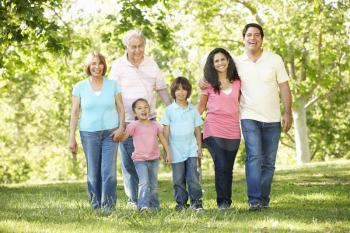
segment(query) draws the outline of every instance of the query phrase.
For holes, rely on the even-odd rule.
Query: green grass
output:
[[[202,182],[204,193],[204,203],[205,211],[201,213],[195,213],[189,210],[179,213],[173,210],[175,204],[172,197],[171,181],[167,175],[162,175],[159,184],[159,191],[162,208],[161,212],[141,214],[125,207],[126,199],[123,191],[122,182],[118,180],[118,198],[117,211],[108,217],[90,211],[87,199],[85,182],[38,185],[12,185],[0,187],[0,232],[121,232],[261,232],[350,232],[350,161],[341,160],[334,162],[312,164],[299,168],[285,169],[277,171],[274,179],[272,195],[271,208],[260,212],[247,212],[246,188],[244,174],[244,170],[238,169],[234,172],[233,209],[223,212],[216,209],[213,175],[211,172],[207,172]]]

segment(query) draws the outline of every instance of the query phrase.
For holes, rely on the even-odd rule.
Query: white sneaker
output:
[[[127,203],[126,207],[130,209],[137,209],[137,204],[134,202],[129,202],[131,201],[127,202]]]

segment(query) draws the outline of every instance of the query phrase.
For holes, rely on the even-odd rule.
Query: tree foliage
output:
[[[281,55],[284,59],[290,76],[294,99],[293,112],[304,111],[311,157],[316,160],[324,160],[330,158],[350,157],[349,133],[349,78],[350,74],[349,63],[350,10],[348,1],[311,1],[243,0],[229,1],[193,0],[161,1],[149,0],[141,1],[119,0],[116,12],[112,14],[99,13],[88,16],[79,11],[67,17],[72,8],[74,1],[30,0],[16,1],[2,0],[0,4],[0,144],[0,183],[18,182],[27,180],[43,179],[47,180],[80,179],[85,173],[84,157],[81,149],[77,160],[73,159],[66,149],[67,144],[72,85],[85,77],[83,66],[85,55],[93,50],[99,50],[106,55],[108,63],[125,52],[121,40],[125,32],[134,27],[143,30],[148,39],[146,53],[154,57],[166,75],[168,84],[178,75],[189,77],[194,87],[191,101],[196,105],[199,94],[195,81],[203,76],[203,61],[207,53],[215,47],[225,47],[236,56],[243,52],[241,29],[247,22],[257,22],[263,25],[265,32],[264,47]],[[282,146],[295,149],[294,134],[292,129],[291,135],[283,135]],[[244,149],[242,145],[242,152],[238,160],[244,163]]]

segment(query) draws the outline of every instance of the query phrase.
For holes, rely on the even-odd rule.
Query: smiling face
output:
[[[89,70],[92,77],[102,77],[104,72],[104,65],[102,61],[100,60],[98,56],[94,56],[91,61],[90,65],[89,66]]]
[[[255,53],[260,52],[261,50],[263,39],[261,33],[259,29],[255,27],[249,27],[246,32],[245,36],[244,37],[244,41],[246,50],[254,54]]]
[[[135,107],[133,110],[135,115],[136,115],[137,119],[142,121],[147,120],[149,119],[150,107],[148,103],[142,100],[140,100],[136,102]]]
[[[142,60],[144,56],[145,44],[145,42],[143,38],[139,37],[131,37],[129,41],[126,49],[127,53],[127,59],[133,64],[139,64]]]
[[[223,53],[219,52],[220,53],[215,54],[213,58],[213,63],[215,70],[219,73],[223,73],[227,72],[229,61],[225,55]]]
[[[175,91],[175,100],[178,101],[182,102],[187,100],[187,96],[188,94],[187,90],[183,88],[181,84],[180,84],[176,90]]]

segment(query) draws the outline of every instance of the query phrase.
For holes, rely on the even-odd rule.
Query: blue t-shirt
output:
[[[198,156],[197,152],[198,148],[197,143],[194,132],[195,128],[203,124],[202,120],[197,109],[193,105],[189,104],[186,108],[183,108],[174,102],[167,107],[163,116],[160,122],[161,124],[169,126],[169,141],[170,147],[172,154],[172,163],[177,163],[182,162],[186,160],[190,157],[196,157]]]
[[[80,131],[85,131],[92,132],[117,128],[119,124],[119,117],[116,108],[115,96],[120,92],[120,88],[115,80],[112,80],[104,78],[102,88],[100,93],[98,94],[95,93],[90,84],[89,79],[82,80],[75,85],[73,89],[73,96],[80,97],[80,106],[81,110],[80,119],[80,125],[79,127]]]

